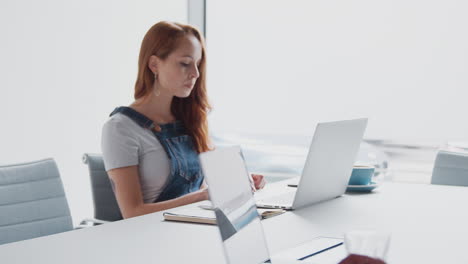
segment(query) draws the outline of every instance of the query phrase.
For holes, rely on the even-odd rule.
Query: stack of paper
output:
[[[203,209],[199,207],[189,207],[187,208],[177,208],[163,213],[164,219],[170,221],[190,222],[195,223],[211,224],[216,225],[216,219],[214,211],[209,209]],[[279,209],[261,209],[257,209],[259,215],[261,219],[265,219],[281,214],[285,212],[285,210]]]

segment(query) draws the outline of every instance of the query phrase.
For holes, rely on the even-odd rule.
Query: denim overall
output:
[[[155,202],[160,202],[176,198],[195,191],[199,190],[204,178],[201,169],[198,154],[195,150],[191,137],[187,135],[183,124],[179,121],[172,123],[160,125],[161,131],[157,133],[154,129],[155,125],[149,118],[129,107],[117,107],[109,116],[120,113],[128,117],[142,127],[151,130],[163,147],[170,161],[170,173],[167,184]]]

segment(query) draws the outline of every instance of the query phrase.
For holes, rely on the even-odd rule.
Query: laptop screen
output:
[[[219,148],[213,151],[200,154],[200,159],[205,177],[207,181],[211,201],[214,207],[221,238],[227,263],[233,264],[242,263],[263,263],[269,259],[269,254],[265,239],[264,232],[258,214],[248,178],[248,173],[241,155],[241,151],[240,147],[230,147],[226,148]]]

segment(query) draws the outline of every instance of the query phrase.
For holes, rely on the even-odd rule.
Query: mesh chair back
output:
[[[91,183],[94,207],[94,217],[99,220],[114,221],[121,220],[122,216],[111,185],[108,175],[105,169],[103,160],[102,155],[98,154],[90,154],[88,153],[83,155],[83,162],[88,165]]]
[[[73,228],[71,215],[57,166],[53,159],[46,159],[28,163],[0,166],[0,244],[8,243],[53,234],[72,230]]]

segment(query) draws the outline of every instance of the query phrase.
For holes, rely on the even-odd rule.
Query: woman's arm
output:
[[[156,203],[144,203],[138,172],[138,166],[130,166],[121,168],[113,169],[108,172],[111,182],[114,187],[114,192],[123,217],[128,218],[164,210],[192,203],[208,199],[208,191],[206,187],[202,188],[199,190],[174,199]]]

